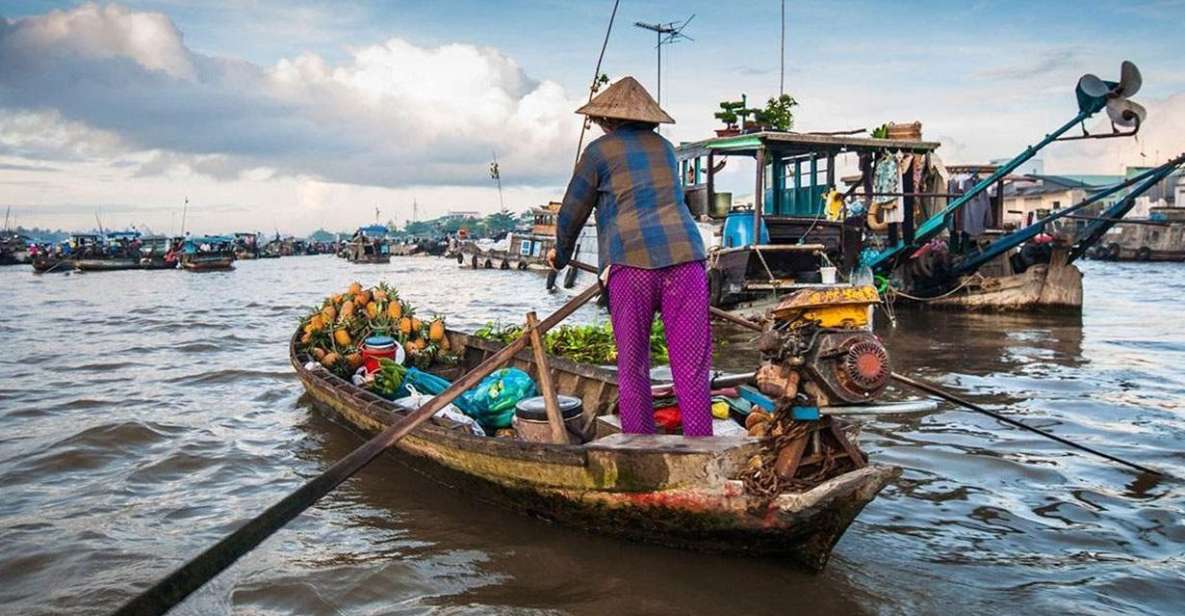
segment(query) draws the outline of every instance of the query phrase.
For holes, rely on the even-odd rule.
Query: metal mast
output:
[[[779,95],[784,95],[785,58],[785,0],[781,0],[781,27],[780,50],[780,72]]]

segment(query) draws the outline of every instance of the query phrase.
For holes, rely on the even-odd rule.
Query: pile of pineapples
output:
[[[413,306],[399,298],[397,290],[384,283],[365,290],[359,282],[353,282],[344,293],[330,295],[301,320],[301,337],[298,345],[324,366],[339,375],[348,378],[363,364],[361,346],[368,336],[391,335],[407,354],[405,364],[425,368],[436,362],[451,362],[456,360],[451,354],[443,316],[436,315],[426,321],[418,317]]]

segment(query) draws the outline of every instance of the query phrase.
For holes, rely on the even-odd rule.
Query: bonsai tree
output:
[[[714,117],[725,123],[728,129],[735,129],[739,118],[738,112],[745,111],[745,102],[743,101],[723,101],[718,104],[722,111],[714,113]]]

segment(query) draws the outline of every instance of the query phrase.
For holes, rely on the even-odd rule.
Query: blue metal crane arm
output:
[[[958,276],[976,270],[984,264],[1039,235],[1046,225],[1069,215],[1138,183],[1144,182],[1128,194],[1117,204],[1130,200],[1134,205],[1134,199],[1145,192],[1169,174],[1183,161],[1180,157],[1158,167],[1150,169],[1095,194],[1070,207],[1055,212],[1023,228],[1003,236],[978,253],[961,261],[954,270]],[[1107,214],[1103,215],[1107,218],[1112,218]],[[1119,216],[1126,214],[1126,209]]]
[[[928,241],[940,233],[946,226],[950,215],[959,209],[971,199],[1036,155],[1038,151],[1054,141],[1067,131],[1095,113],[1102,108],[1103,102],[1095,102],[1057,130],[1047,135],[1038,144],[1027,147],[1023,152],[998,169],[988,177],[982,180],[971,189],[950,203],[945,208],[918,227],[911,246],[902,242],[895,246],[884,249],[871,261],[870,266],[881,273],[886,273],[891,259],[912,246]]]
[[[1154,169],[1154,174],[1146,179],[1129,194],[1105,210],[1098,220],[1092,221],[1076,241],[1068,258],[1068,262],[1072,262],[1080,257],[1091,246],[1098,242],[1101,237],[1134,207],[1136,197],[1145,192],[1164,179],[1185,162],[1185,152],[1175,158]]]

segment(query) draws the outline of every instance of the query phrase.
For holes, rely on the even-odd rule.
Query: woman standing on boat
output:
[[[582,227],[595,208],[601,275],[606,282],[611,318],[618,353],[619,409],[623,432],[649,434],[656,432],[650,383],[650,331],[655,312],[662,314],[677,398],[685,436],[711,436],[710,388],[711,340],[704,243],[685,203],[673,146],[655,131],[659,123],[675,123],[634,78],[624,77],[576,111],[599,125],[606,134],[590,143],[580,157],[558,214],[556,246],[548,256],[553,269],[567,267]]]

